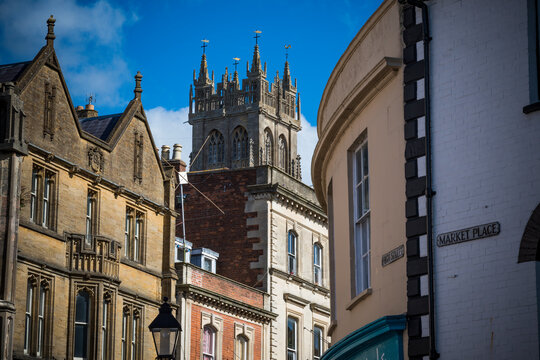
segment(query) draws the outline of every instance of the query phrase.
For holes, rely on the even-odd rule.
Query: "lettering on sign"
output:
[[[440,247],[459,243],[474,240],[480,239],[497,235],[500,233],[500,222],[492,222],[494,223],[485,224],[472,227],[464,229],[441,234],[437,235],[437,245]]]
[[[386,253],[382,256],[382,265],[383,267],[395,261],[404,256],[404,245],[402,245]]]

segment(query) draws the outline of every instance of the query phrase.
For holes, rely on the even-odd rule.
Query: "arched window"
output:
[[[210,135],[208,147],[208,165],[218,165],[224,163],[224,139],[222,134],[218,130],[213,130]]]
[[[90,296],[88,292],[83,290],[78,293],[76,297],[75,318],[75,324],[74,359],[89,359],[89,325],[90,303]]]
[[[297,273],[297,262],[296,255],[297,239],[296,235],[293,231],[289,231],[288,234],[288,269],[289,274],[296,275]]]
[[[248,348],[249,340],[246,336],[242,335],[238,335],[237,338],[237,355],[236,359],[239,360],[248,360]]]
[[[322,248],[320,244],[314,244],[313,249],[313,268],[314,280],[315,284],[320,285],[322,285]]]
[[[203,360],[214,360],[215,358],[215,344],[216,332],[214,328],[208,325],[204,327],[203,336]]]
[[[282,134],[279,138],[279,145],[278,143],[279,149],[279,167],[284,170],[286,171],[288,170],[288,166],[287,145],[285,137]]]
[[[247,131],[243,127],[239,126],[234,131],[233,136],[232,161],[238,160],[247,159],[249,155],[248,142],[248,138]]]
[[[269,129],[266,129],[264,133],[264,145],[263,164],[270,165],[272,165],[273,161],[273,140],[272,135]]]

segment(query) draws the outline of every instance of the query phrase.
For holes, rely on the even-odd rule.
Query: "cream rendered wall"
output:
[[[318,197],[327,201],[328,186],[332,181],[333,197],[333,217],[335,272],[335,302],[336,326],[331,335],[333,344],[350,333],[381,317],[406,313],[407,309],[406,284],[406,255],[385,267],[381,263],[383,254],[405,243],[405,204],[403,96],[403,71],[400,65],[402,54],[400,8],[397,1],[385,1],[363,27],[340,59],[330,78],[321,101],[318,118],[318,132],[320,140],[315,151],[312,173]],[[369,158],[371,250],[370,260],[371,282],[371,293],[361,297],[354,297],[351,263],[354,252],[351,243],[353,236],[350,232],[352,212],[352,191],[349,176],[348,153],[363,133],[367,135]],[[407,354],[407,339],[404,331],[404,354]]]

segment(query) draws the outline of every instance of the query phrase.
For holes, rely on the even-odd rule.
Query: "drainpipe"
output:
[[[428,261],[429,323],[430,341],[429,360],[439,359],[440,355],[436,349],[435,309],[434,304],[434,276],[433,271],[434,267],[433,254],[433,229],[432,198],[436,193],[432,188],[431,141],[431,124],[430,101],[430,43],[428,7],[422,0],[398,0],[403,4],[408,4],[421,9],[422,11],[423,37],[424,60],[425,122],[426,139],[425,143],[426,161],[426,193],[427,223]]]

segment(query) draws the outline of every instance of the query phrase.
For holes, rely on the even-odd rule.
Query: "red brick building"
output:
[[[176,263],[176,269],[180,278],[177,287],[177,297],[180,308],[179,315],[183,330],[179,342],[180,348],[177,358],[197,360],[202,359],[210,359],[237,360],[246,359],[259,360],[268,358],[263,354],[268,353],[268,344],[266,340],[271,320],[277,316],[266,310],[268,306],[268,296],[263,292],[210,272],[188,263]]]

